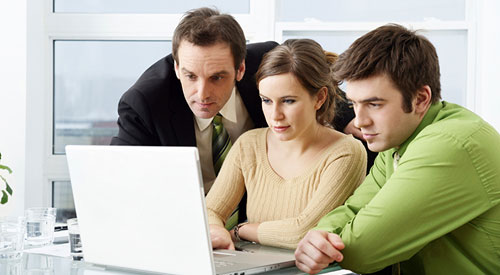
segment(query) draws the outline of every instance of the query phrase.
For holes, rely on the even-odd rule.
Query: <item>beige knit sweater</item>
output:
[[[266,135],[268,128],[262,128],[249,131],[242,135],[232,147],[216,180],[206,198],[209,224],[217,224],[222,226],[247,190],[247,215],[249,223],[260,223],[258,230],[258,239],[261,244],[286,248],[295,249],[298,243],[309,230],[316,225],[319,219],[336,207],[342,204],[354,191],[364,179],[366,168],[366,152],[362,144],[351,136],[342,137],[321,153],[301,175],[294,178],[285,180],[274,172],[268,161],[266,150]]]

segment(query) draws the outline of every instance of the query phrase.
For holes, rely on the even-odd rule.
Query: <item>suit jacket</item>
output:
[[[193,114],[185,99],[180,82],[175,74],[173,56],[170,54],[157,62],[147,69],[138,80],[121,98],[118,107],[119,116],[118,120],[119,130],[118,135],[112,139],[111,144],[118,145],[178,146],[196,146],[194,122]],[[255,81],[255,74],[265,53],[278,45],[276,42],[253,43],[247,46],[246,69],[244,76],[236,85],[246,108],[256,128],[267,126],[261,107],[261,101]]]

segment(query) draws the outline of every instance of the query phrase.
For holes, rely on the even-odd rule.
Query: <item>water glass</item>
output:
[[[7,260],[18,259],[22,257],[23,250],[24,246],[25,222],[24,217],[0,217],[0,260],[7,259]]]
[[[44,207],[39,207],[35,208],[30,208],[25,211],[26,225],[26,244],[33,246],[41,246],[45,245],[52,244],[54,237],[54,231],[56,216],[56,208]]]
[[[82,242],[81,244],[80,232],[77,218],[73,218],[67,220],[68,231],[69,235],[70,250],[70,254],[73,258],[75,260],[79,260],[83,259]]]

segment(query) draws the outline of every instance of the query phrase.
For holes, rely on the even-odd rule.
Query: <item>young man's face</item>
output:
[[[376,75],[366,79],[351,81],[346,81],[346,94],[348,99],[352,101],[356,116],[354,121],[354,125],[361,130],[370,150],[376,152],[381,152],[401,145],[415,130],[421,120],[422,116],[416,113],[415,104],[413,106],[412,112],[406,114],[403,110],[403,98],[400,91],[396,88],[390,78],[384,75]]]
[[[213,45],[205,46],[198,46],[184,40],[180,44],[178,50],[178,57],[179,63],[175,65],[175,72],[181,83],[184,95],[187,102],[194,115],[201,118],[210,118],[216,115],[226,103],[230,97],[236,81],[239,81],[243,77],[245,69],[244,61],[240,65],[238,70],[235,70],[234,62],[230,47],[227,43],[217,43]]]

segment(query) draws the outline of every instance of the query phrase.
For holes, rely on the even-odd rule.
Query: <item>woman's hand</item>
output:
[[[224,249],[235,250],[235,247],[230,234],[225,228],[219,225],[214,224],[210,224],[210,235],[213,249]]]

